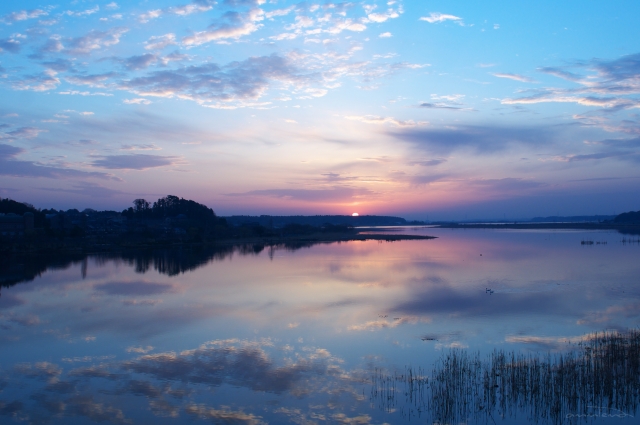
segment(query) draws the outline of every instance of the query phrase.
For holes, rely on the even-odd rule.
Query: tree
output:
[[[150,203],[148,202],[144,199],[134,199],[133,203],[135,207],[134,209],[136,213],[144,213],[150,209]]]

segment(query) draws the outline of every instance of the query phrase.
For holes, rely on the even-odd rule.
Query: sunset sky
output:
[[[418,219],[523,218],[544,215],[613,214],[640,208],[640,1],[577,2],[437,1],[294,2],[281,0],[137,0],[116,2],[85,0],[49,2],[23,0],[0,2],[0,195],[46,208],[124,209],[137,197],[152,200],[170,194],[202,202],[219,214],[386,214]]]

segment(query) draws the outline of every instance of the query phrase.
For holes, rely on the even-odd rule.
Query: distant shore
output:
[[[145,238],[122,235],[108,237],[48,238],[31,238],[27,237],[4,244],[0,250],[1,254],[35,255],[57,253],[87,253],[85,254],[126,250],[206,246],[273,245],[311,245],[321,243],[326,243],[373,240],[390,242],[406,240],[427,240],[437,238],[433,236],[394,234],[363,234],[355,230],[351,232],[327,233],[320,232],[301,235],[269,236],[261,237],[257,236],[232,238],[208,239],[197,241],[191,239],[174,237],[167,238],[155,237]]]
[[[622,233],[633,234],[640,234],[640,224],[632,223],[634,224],[610,223],[578,222],[556,223],[536,223],[528,222],[520,223],[517,222],[513,223],[434,223],[430,226],[438,228],[463,229],[528,229],[551,230],[555,229],[559,230],[563,229],[568,230],[572,229],[577,230],[616,230]]]

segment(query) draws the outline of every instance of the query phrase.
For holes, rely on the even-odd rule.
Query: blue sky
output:
[[[640,149],[640,31],[637,24],[638,2],[538,2],[524,6],[513,2],[379,1],[334,3],[245,0],[147,1],[85,1],[57,2],[3,2],[0,6],[0,196],[29,202],[43,208],[126,208],[134,198],[156,199],[169,193],[203,202],[220,214],[392,214],[415,218],[518,218],[538,215],[609,214],[638,209]]]

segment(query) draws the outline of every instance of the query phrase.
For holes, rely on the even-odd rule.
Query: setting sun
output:
[[[352,216],[355,217],[359,216],[359,214],[357,213],[353,213]]]

